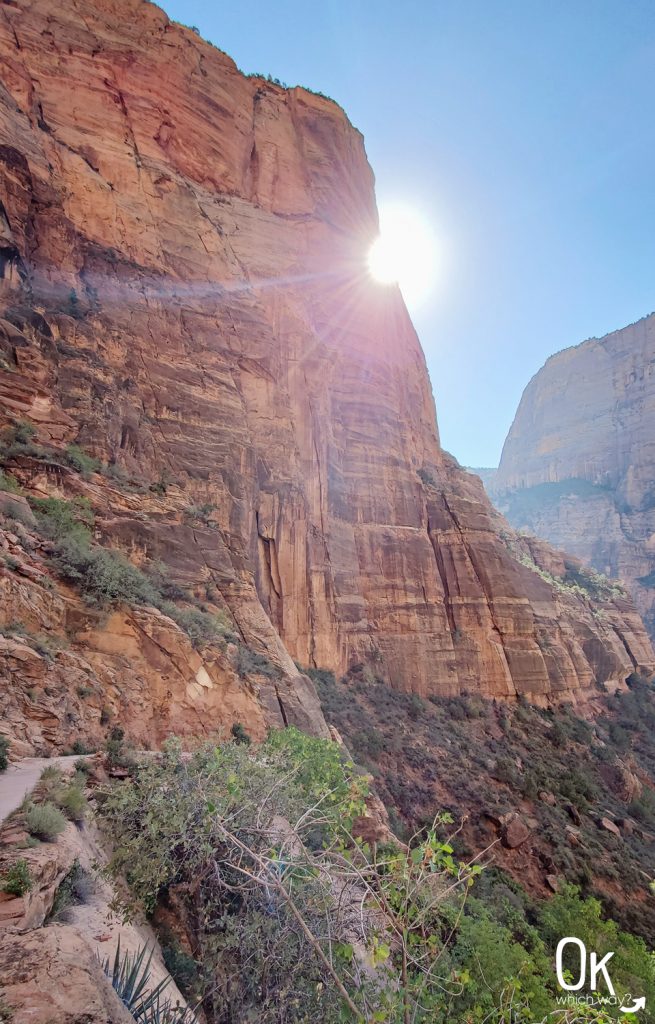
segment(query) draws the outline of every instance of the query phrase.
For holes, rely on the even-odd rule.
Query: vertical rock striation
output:
[[[308,698],[292,661],[342,672],[362,661],[396,687],[424,694],[474,690],[502,698],[524,693],[538,700],[585,697],[599,681],[619,684],[629,671],[653,664],[653,651],[628,600],[610,599],[601,618],[590,600],[567,592],[540,570],[534,553],[520,555],[477,481],[441,450],[425,359],[398,290],[380,288],[367,278],[364,258],[377,227],[373,182],[361,137],[336,103],[300,88],[288,89],[240,73],[231,59],[142,0],[97,0],[81,9],[74,1],[12,0],[0,7],[0,254],[2,258],[0,342],[5,355],[0,374],[3,422],[24,417],[37,425],[39,441],[60,448],[72,441],[110,465],[111,473],[86,486],[103,543],[123,549],[137,564],[162,560],[178,584],[197,591],[211,589],[247,644],[272,658],[295,684],[297,705]],[[20,479],[34,493],[65,493],[71,480],[24,459]],[[138,489],[121,486],[124,476],[143,484]]]
[[[625,581],[651,633],[655,638],[655,313],[600,339],[592,339],[552,356],[526,388],[503,450],[500,466],[489,487],[500,508],[517,528],[530,528],[545,539],[581,557],[585,563],[606,574]]]

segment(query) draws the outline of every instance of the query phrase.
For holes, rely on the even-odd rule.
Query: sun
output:
[[[435,239],[428,223],[417,210],[403,204],[382,204],[379,211],[380,233],[369,250],[367,263],[370,275],[377,283],[385,285],[398,284],[409,307],[413,310],[426,299],[434,287],[436,276],[436,248]]]

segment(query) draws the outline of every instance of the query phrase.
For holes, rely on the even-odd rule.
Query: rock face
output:
[[[491,495],[516,528],[526,528],[583,559],[586,564],[626,583],[651,635],[655,638],[655,313],[630,326],[599,339],[593,339],[552,356],[526,388],[503,450],[500,466],[489,485]]]
[[[363,662],[398,689],[451,694],[473,689],[489,696],[584,699],[598,682],[620,683],[632,669],[653,667],[653,651],[628,600],[606,600],[602,619],[587,598],[564,591],[538,567],[534,553],[518,552],[478,481],[441,450],[423,354],[399,293],[373,284],[365,272],[366,253],[377,226],[372,177],[361,137],[334,102],[299,88],[288,90],[239,72],[231,59],[141,0],[96,0],[81,13],[72,0],[11,0],[0,18],[0,252],[3,279],[0,283],[0,392],[3,423],[24,419],[36,425],[38,443],[59,450],[74,442],[110,468],[88,481],[27,454],[9,466],[31,495],[84,493],[94,507],[98,539],[125,552],[137,565],[163,561],[175,583],[225,609],[243,641],[272,659],[284,675],[286,712],[270,686],[255,697],[266,720],[301,720],[312,690],[291,661],[341,672]],[[134,664],[143,678],[143,645],[160,660],[152,675],[177,674],[180,693],[198,674],[150,634],[163,628],[148,612],[118,612],[89,630],[68,622],[72,650],[103,676],[106,658],[122,658],[117,688],[128,702]],[[315,708],[304,719],[317,732],[325,728]],[[219,712],[205,704],[200,718],[206,723]]]

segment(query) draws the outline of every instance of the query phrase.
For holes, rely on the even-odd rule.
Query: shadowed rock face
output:
[[[588,565],[626,582],[650,632],[655,638],[655,313],[630,326],[599,339],[592,339],[551,357],[526,388],[505,444],[499,468],[489,487],[502,511],[517,528],[530,528],[545,539],[581,557]]]
[[[517,542],[489,504],[478,479],[464,472],[439,446],[433,401],[422,351],[397,289],[380,289],[366,277],[365,256],[377,224],[371,173],[361,137],[335,103],[301,89],[288,90],[239,73],[231,59],[141,0],[97,0],[80,11],[72,2],[11,0],[0,18],[0,201],[0,250],[3,256],[0,392],[4,422],[20,416],[36,422],[40,441],[62,447],[73,442],[145,485],[135,492],[97,475],[88,487],[102,542],[122,548],[137,562],[161,559],[179,584],[197,591],[211,587],[248,645],[267,653],[293,680],[296,662],[341,672],[364,661],[396,687],[421,693],[475,691],[505,698],[522,692],[537,700],[585,697],[599,680],[617,684],[633,669],[653,666],[653,651],[628,600],[607,600],[599,617],[589,601],[557,587],[537,565],[558,558],[544,548],[517,561]],[[70,481],[23,461],[20,481],[35,493],[67,493]],[[190,519],[185,509],[211,505],[210,523]]]

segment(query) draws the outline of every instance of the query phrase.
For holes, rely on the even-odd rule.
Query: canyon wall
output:
[[[479,482],[441,450],[424,356],[398,290],[373,283],[366,273],[366,252],[378,228],[372,177],[361,137],[335,102],[300,88],[289,89],[240,73],[230,58],[143,0],[94,0],[81,10],[73,0],[11,0],[0,7],[0,387],[2,424],[29,421],[42,448],[55,453],[74,443],[106,466],[88,480],[28,451],[6,463],[28,496],[84,495],[94,509],[97,541],[124,551],[136,565],[163,564],[175,585],[227,613],[240,641],[271,659],[284,677],[284,698],[267,681],[232,704],[261,704],[266,721],[302,720],[312,692],[294,664],[327,668],[341,674],[361,662],[396,688],[425,694],[475,691],[488,696],[585,699],[599,682],[618,686],[629,672],[653,668],[653,650],[629,600],[619,595],[584,595],[564,586],[550,570],[563,568],[559,555],[517,539],[491,507]],[[191,704],[209,670],[178,656],[174,672],[165,644],[143,639],[162,623],[138,624],[147,611],[116,613],[89,626],[75,596],[47,569],[55,595],[78,608],[66,628],[74,655],[100,665],[103,651],[121,663],[117,691],[126,699],[135,647],[147,647],[150,668],[140,670],[146,695],[158,674],[174,680],[160,698],[179,690]],[[219,717],[218,698],[200,706],[203,726]],[[20,586],[39,587],[38,577],[28,563]],[[220,686],[239,686],[228,666]],[[7,693],[15,690],[17,671],[9,666]],[[324,730],[315,707],[308,725]]]
[[[503,450],[501,462],[488,487],[496,502],[515,527],[530,530],[554,544],[579,556],[588,566],[625,582],[651,634],[655,638],[655,313],[600,339],[592,339],[552,356],[526,387]]]

